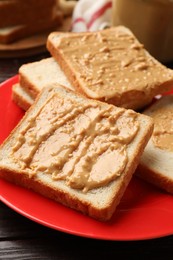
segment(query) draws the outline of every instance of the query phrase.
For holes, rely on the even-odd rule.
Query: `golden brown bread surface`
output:
[[[54,0],[47,0],[43,1],[43,0],[36,1],[30,0],[26,1],[10,0],[5,1],[0,1],[0,42],[3,44],[9,44],[23,38],[31,36],[35,34],[43,33],[47,36],[52,30],[57,30],[58,26],[62,25],[63,18],[63,14],[60,10],[58,5],[58,1]]]
[[[53,30],[57,29],[58,26],[62,24],[63,20],[63,16],[61,12],[57,12],[57,10],[54,11],[56,12],[51,11],[49,15],[42,19],[36,18],[37,22],[38,23],[34,24],[32,22],[28,24],[24,22],[24,23],[18,25],[0,28],[0,42],[4,44],[9,44],[20,39],[25,38],[23,37],[28,37],[35,34],[44,32],[46,34],[47,32],[47,35]]]
[[[137,110],[149,104],[154,96],[169,90],[173,88],[173,71],[167,68],[153,58],[144,48],[133,35],[130,30],[122,26],[119,26],[96,32],[74,33],[64,33],[54,32],[49,35],[47,43],[47,47],[51,54],[58,62],[69,80],[76,90],[91,98],[107,102],[121,107],[130,108]]]
[[[63,87],[57,85],[43,90],[32,107],[26,113],[24,117],[19,124],[1,146],[0,151],[0,176],[7,180],[35,191],[43,195],[99,220],[105,221],[110,219],[121,199],[131,179],[139,161],[141,155],[151,135],[153,128],[153,122],[149,117],[142,115],[131,110],[127,110],[86,98]],[[70,158],[76,158],[75,154],[81,150],[74,150],[72,156],[56,157],[57,168],[51,168],[45,164],[57,154],[57,147],[69,148],[69,144],[72,145],[70,149],[74,149],[76,140],[84,133],[83,139],[80,143],[85,145],[85,140],[91,144],[85,153],[78,157],[79,163],[73,174],[68,177],[67,180],[58,178],[57,172],[63,160],[67,160],[64,164],[67,168],[68,162],[72,162]],[[86,180],[82,172],[76,171],[82,162],[86,162],[81,166],[85,173],[87,168],[90,175],[93,168],[89,171],[90,164],[86,164],[88,159],[92,163],[94,159],[99,163],[107,155],[100,151],[99,157],[96,151],[95,156],[87,157],[93,152],[92,147],[96,144],[95,150],[102,149],[111,153],[115,153],[120,150],[117,155],[119,159],[112,160],[107,163],[107,159],[104,159],[104,167],[99,168],[98,174],[106,179],[101,185],[96,183],[84,192],[83,187],[84,183],[90,183],[90,178]],[[77,134],[78,129],[81,131],[80,123],[85,128],[87,122],[90,122],[91,126],[77,135],[71,144],[68,139],[70,135]],[[109,170],[110,164],[116,172],[120,167],[121,171],[113,179],[109,179],[110,175]],[[73,120],[77,110],[82,111],[85,106],[87,112]],[[69,128],[70,134],[58,139],[54,133],[65,134]],[[49,140],[53,140],[53,146],[46,142],[46,135]],[[63,106],[71,112],[63,114]],[[31,149],[29,152],[24,152],[28,144]],[[131,139],[126,139],[131,133],[135,132]],[[71,111],[69,104],[71,104],[76,107]],[[34,168],[38,162],[41,168]],[[80,174],[80,178],[75,179],[76,174]],[[53,101],[57,97],[54,109]],[[44,152],[40,154],[41,151],[45,151],[46,156],[44,160]],[[65,138],[67,138],[67,143],[63,145]],[[125,147],[123,154],[120,148]],[[118,116],[117,120],[113,120],[114,116]],[[119,147],[116,140],[122,144]],[[61,126],[64,119],[66,124]],[[107,137],[103,138],[102,131]],[[21,155],[20,154],[20,149],[24,149]],[[36,134],[34,140],[32,137],[34,133]],[[110,145],[109,138],[113,138]],[[87,116],[83,122],[83,116]],[[111,123],[111,127],[105,127]],[[96,143],[101,141],[100,146]],[[100,130],[96,129],[98,124]],[[120,162],[123,161],[123,168]],[[39,121],[41,125],[36,125]],[[37,147],[38,141],[40,145]],[[64,173],[64,170],[59,172]]]
[[[52,10],[52,6],[56,6],[56,0],[41,0],[37,1],[33,0],[21,1],[15,0],[11,0],[9,1],[0,1],[0,18],[1,16],[0,23],[0,28],[1,28],[18,25],[23,24],[34,24],[35,19],[44,19],[47,15],[51,17]]]
[[[154,120],[155,127],[152,136],[147,145],[141,158],[140,163],[136,172],[138,176],[151,183],[168,192],[173,194],[173,94],[168,96],[164,96],[159,100],[154,103],[154,104],[144,111],[144,114],[151,116]]]

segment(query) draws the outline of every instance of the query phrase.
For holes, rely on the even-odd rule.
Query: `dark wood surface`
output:
[[[56,231],[40,225],[26,218],[15,212],[0,201],[0,259],[6,260],[11,259],[15,260],[26,259],[38,259],[42,260],[47,259],[60,259],[64,260],[69,259],[121,259],[120,256],[124,259],[173,259],[173,235],[165,237],[143,241],[109,241],[89,239],[70,235],[62,232]],[[0,83],[12,76],[16,75],[20,66],[25,63],[35,61],[50,56],[46,53],[31,57],[16,59],[18,58],[8,59],[0,59]]]

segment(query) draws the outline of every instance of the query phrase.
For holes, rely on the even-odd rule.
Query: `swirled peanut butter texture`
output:
[[[138,123],[136,119],[137,114],[131,110],[126,110],[122,108],[115,108],[114,106],[92,101],[84,102],[79,103],[69,98],[63,99],[55,92],[42,106],[39,110],[36,115],[29,119],[20,132],[11,153],[12,158],[16,162],[24,169],[31,172],[31,176],[37,174],[37,172],[43,172],[52,176],[53,181],[63,180],[71,187],[75,189],[80,189],[84,191],[102,186],[119,177],[127,165],[128,159],[127,147],[135,137],[139,129]]]
[[[164,149],[169,151],[173,151],[173,107],[171,107],[171,105],[167,104],[167,107],[166,105],[154,111],[152,111],[152,116],[154,120],[154,125],[155,123],[154,130],[152,136],[152,140],[154,145],[159,148],[162,149]]]
[[[61,54],[65,59],[70,67],[72,67],[78,82],[81,83],[83,90],[87,96],[95,99],[104,100],[110,103],[111,98],[117,97],[119,99],[125,93],[132,91],[141,91],[145,95],[149,94],[154,87],[155,83],[157,86],[165,81],[172,78],[172,73],[168,70],[163,70],[163,66],[151,57],[145,50],[143,45],[138,42],[131,32],[125,28],[120,26],[115,29],[109,29],[94,33],[78,34],[67,37],[57,37],[58,44],[57,45]]]

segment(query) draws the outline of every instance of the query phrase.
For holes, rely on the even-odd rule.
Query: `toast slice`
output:
[[[32,98],[32,97],[24,88],[23,89],[19,83],[17,83],[12,86],[12,100],[21,108],[26,111],[28,110],[30,106],[34,103],[34,98]]]
[[[75,90],[74,89],[57,62],[51,57],[51,58],[42,59],[42,60],[22,65],[19,69],[19,80],[20,84],[24,90],[29,93],[31,97],[35,98],[42,89],[46,86],[50,84],[58,83],[67,87],[73,90]]]
[[[24,117],[0,147],[0,176],[7,180],[35,191],[47,197],[55,200],[67,206],[90,216],[98,220],[105,221],[110,219],[121,199],[139,162],[142,153],[151,135],[153,128],[153,123],[151,118],[133,111],[85,98],[81,95],[76,93],[56,84],[50,87],[43,89],[30,109],[26,112]]]
[[[167,68],[157,61],[145,50],[143,46],[135,37],[130,30],[123,26],[119,26],[106,29],[101,31],[93,32],[67,33],[53,32],[49,35],[47,42],[47,47],[52,56],[57,60],[70,82],[77,90],[88,97],[123,107],[138,110],[150,103],[154,96],[170,90],[173,88],[173,71]]]
[[[63,16],[61,12],[56,10],[53,11],[55,12],[51,12],[50,15],[47,16],[42,19],[38,19],[37,17],[37,23],[35,24],[32,23],[28,24],[23,23],[18,25],[0,28],[0,42],[4,44],[8,44],[20,39],[25,38],[23,37],[28,37],[37,33],[47,33],[47,35],[53,30],[57,29],[62,23],[63,21]]]
[[[164,96],[159,100],[154,103],[154,104],[144,111],[144,115],[145,114],[153,118],[155,124],[154,129],[152,136],[145,149],[140,161],[140,164],[137,171],[137,175],[141,177],[151,183],[167,191],[168,192],[173,194],[173,94],[168,96]]]
[[[37,0],[39,1],[31,0],[24,1],[12,0],[8,0],[6,1],[0,1],[0,18],[1,16],[0,23],[0,28],[13,26],[21,24],[29,24],[36,25],[36,23],[37,19],[41,19],[41,20],[51,16],[53,7],[56,7],[56,0]]]

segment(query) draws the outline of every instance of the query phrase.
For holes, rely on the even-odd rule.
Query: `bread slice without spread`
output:
[[[73,90],[74,89],[57,62],[51,57],[52,58],[41,59],[43,60],[22,65],[19,69],[19,81],[22,88],[26,90],[34,99],[40,91],[46,86],[49,84],[59,83]]]
[[[24,117],[19,124],[0,147],[0,176],[5,179],[33,190],[43,195],[90,216],[103,221],[110,219],[120,201],[123,194],[136,168],[143,150],[147,143],[151,135],[153,128],[153,123],[151,118],[133,111],[115,107],[111,105],[86,98],[78,94],[63,87],[55,85],[44,89],[39,95],[34,104],[26,113]],[[66,171],[71,174],[64,179]],[[118,173],[110,179],[111,173]],[[99,184],[98,179],[104,180]],[[115,152],[115,158],[111,157]],[[102,166],[102,159],[104,163]]]
[[[51,57],[51,58],[42,59],[42,60],[22,65],[19,70],[19,83],[15,84],[14,85],[12,89],[12,98],[17,105],[26,111],[33,103],[35,98],[44,87],[50,84],[58,83],[63,85],[72,90],[74,90],[74,89],[63,72],[58,64],[55,60],[55,59]]]
[[[0,42],[6,44],[8,44],[20,39],[25,38],[23,37],[28,37],[37,33],[47,33],[47,35],[53,30],[57,29],[59,25],[61,25],[63,20],[63,16],[61,12],[55,9],[53,12],[52,12],[47,16],[41,19],[37,19],[37,23],[33,24],[33,22],[29,24],[26,24],[25,21],[21,24],[13,26],[6,27],[0,28]]]
[[[8,0],[6,1],[0,1],[0,28],[13,26],[21,24],[31,24],[36,25],[37,18],[38,19],[44,19],[52,14],[52,10],[56,5],[56,0],[41,0],[37,1],[33,0],[22,1],[14,0]]]
[[[144,111],[144,115],[145,114],[152,117],[157,112],[159,117],[157,120],[154,118],[155,125],[152,137],[148,143],[141,158],[140,164],[137,171],[137,175],[148,181],[153,184],[173,194],[173,95],[169,96],[164,96],[150,107]],[[153,141],[153,137],[160,127],[161,127],[160,133],[157,138],[158,144]],[[166,119],[168,115],[169,115],[169,119]],[[159,142],[163,142],[162,146]]]
[[[26,91],[25,90],[25,89],[21,87],[19,83],[17,83],[12,86],[12,100],[21,108],[26,111],[34,102],[34,98],[32,98],[32,96]]]
[[[79,92],[83,93],[90,98],[108,102],[118,106],[135,109],[139,109],[150,103],[154,96],[169,90],[173,88],[173,71],[167,68],[154,59],[137,40],[130,30],[123,26],[119,26],[96,32],[68,33],[64,33],[54,32],[49,35],[47,42],[47,47],[51,54],[58,62],[71,83]]]

